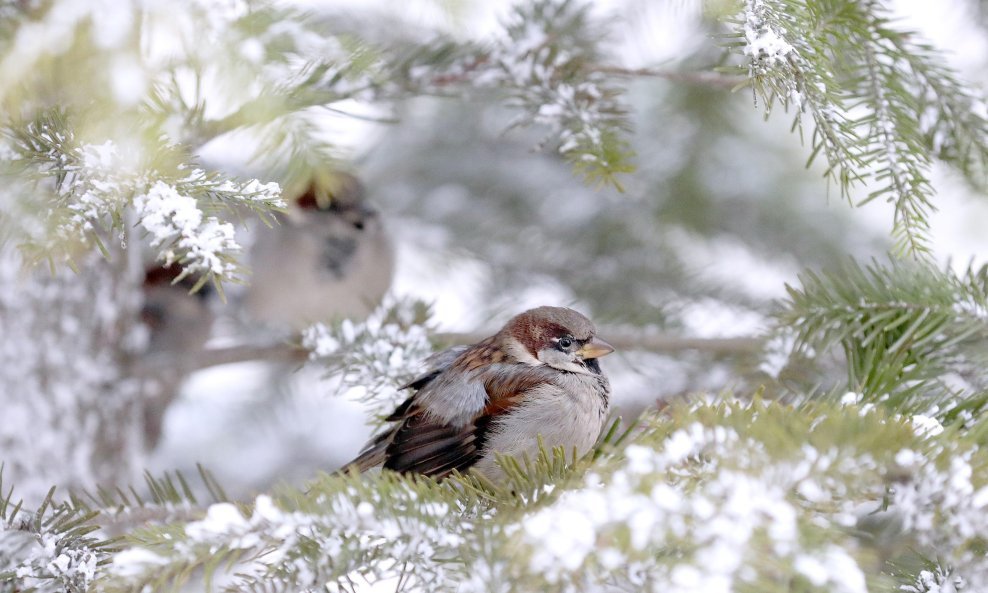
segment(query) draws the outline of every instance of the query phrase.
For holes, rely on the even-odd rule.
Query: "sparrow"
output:
[[[392,243],[379,214],[367,201],[363,185],[354,175],[335,171],[321,180],[314,179],[289,204],[288,213],[276,215],[278,224],[272,228],[260,227],[251,251],[252,279],[245,296],[245,307],[253,319],[271,326],[300,330],[314,322],[345,318],[365,318],[379,303],[390,286],[394,267],[394,251]]]
[[[211,305],[213,292],[208,283],[193,294],[188,294],[197,281],[191,277],[174,282],[182,270],[176,266],[171,268],[151,267],[146,270],[142,286],[143,304],[140,313],[142,323],[149,330],[145,357],[151,360],[166,357],[167,367],[155,373],[151,381],[145,384],[143,406],[145,442],[149,449],[157,445],[161,437],[164,414],[178,394],[187,372],[187,366],[204,347],[210,336],[214,315]]]
[[[597,336],[593,322],[570,308],[544,306],[523,312],[509,320],[499,332],[473,345],[455,347],[433,355],[426,361],[429,370],[401,388],[414,391],[386,420],[394,424],[371,441],[359,455],[342,469],[364,471],[376,466],[402,473],[416,473],[442,479],[454,471],[475,471],[496,482],[503,478],[503,472],[495,460],[495,453],[534,460],[538,454],[540,437],[547,449],[560,446],[581,456],[589,451],[601,433],[608,410],[610,385],[597,360],[615,349]]]

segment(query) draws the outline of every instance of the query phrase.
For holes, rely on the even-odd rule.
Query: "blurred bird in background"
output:
[[[252,277],[245,298],[245,307],[252,319],[270,326],[298,330],[318,321],[326,322],[341,318],[365,318],[380,302],[390,285],[394,269],[394,247],[377,211],[367,201],[363,184],[352,174],[340,172],[321,178],[314,178],[294,200],[289,200],[288,212],[277,216],[278,224],[273,227],[259,227],[251,253]]]
[[[215,314],[211,305],[213,291],[208,283],[193,294],[189,294],[196,281],[192,276],[175,282],[182,270],[178,265],[168,268],[155,266],[146,270],[142,290],[144,302],[141,311],[141,319],[149,332],[145,358],[151,362],[158,360],[164,363],[152,366],[154,371],[145,389],[144,422],[147,449],[152,449],[160,442],[165,411],[177,396],[182,383],[191,369],[190,364],[203,349],[210,336]]]
[[[215,365],[200,370],[196,354],[203,354],[211,323],[196,315],[209,315],[208,297],[187,294],[190,285],[169,285],[175,277],[164,270],[148,277],[144,318],[151,331],[148,360],[158,359],[157,352],[185,352],[161,359],[165,364],[153,364],[147,389],[146,422],[149,443],[152,448],[161,441],[156,454],[163,460],[188,455],[209,465],[237,450],[253,468],[254,486],[261,487],[284,474],[285,466],[332,467],[345,460],[325,456],[338,448],[339,442],[296,437],[314,419],[363,418],[363,409],[345,399],[324,397],[334,386],[320,384],[325,380],[322,369],[299,367],[299,360],[255,358],[238,360],[236,368]],[[228,292],[234,307],[212,307],[218,317],[211,334],[216,350],[283,345],[283,333],[296,332],[315,322],[327,323],[344,318],[362,321],[380,303],[391,284],[395,264],[394,245],[378,211],[367,201],[364,186],[353,174],[324,170],[304,177],[301,183],[285,186],[286,212],[277,214],[274,226],[258,225],[250,230],[249,277],[241,293],[235,286]],[[190,444],[189,434],[177,434],[161,424],[166,412],[176,418],[175,427],[208,419],[209,434]],[[272,443],[277,441],[291,461],[248,459]],[[299,445],[285,448],[282,443],[299,440]]]

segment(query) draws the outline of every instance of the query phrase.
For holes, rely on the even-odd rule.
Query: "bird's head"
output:
[[[326,217],[348,227],[358,233],[366,230],[368,226],[375,223],[378,217],[378,212],[366,199],[366,191],[360,180],[352,174],[334,171],[333,175],[323,180],[313,180],[295,200],[295,205],[302,213],[314,215],[319,218]]]
[[[508,342],[507,348],[521,361],[533,365],[543,364],[559,370],[583,374],[601,374],[597,359],[615,351],[611,345],[596,336],[596,328],[592,322],[580,313],[568,308],[543,306],[523,312],[510,320],[501,332],[502,338]]]

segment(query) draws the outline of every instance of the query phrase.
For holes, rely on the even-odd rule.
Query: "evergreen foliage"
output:
[[[789,287],[790,300],[779,316],[780,327],[796,331],[795,349],[823,351],[838,346],[846,361],[847,381],[841,389],[859,394],[862,401],[881,404],[891,410],[903,413],[926,414],[952,420],[960,413],[968,420],[978,416],[985,402],[980,373],[973,377],[974,383],[964,382],[965,366],[981,359],[988,335],[988,301],[986,268],[970,270],[960,278],[948,270],[939,270],[923,262],[891,260],[888,264],[863,267],[851,261],[837,270],[821,274],[805,272],[800,288]]]
[[[914,255],[928,254],[928,215],[935,209],[929,175],[934,156],[960,169],[971,182],[984,191],[988,179],[985,150],[988,127],[983,101],[958,81],[956,75],[942,63],[933,48],[916,40],[916,33],[898,29],[882,2],[828,1],[815,2],[746,0],[743,18],[735,20],[737,42],[730,44],[746,57],[750,81],[769,113],[776,103],[795,112],[794,127],[802,130],[804,113],[812,119],[810,162],[820,153],[827,159],[827,175],[846,197],[855,183],[869,181],[874,188],[861,203],[880,198],[896,204],[893,228],[898,253]]]
[[[763,371],[779,351],[790,369],[807,363],[798,383],[774,367],[751,380],[751,369],[734,366],[736,391],[649,409],[639,420],[614,423],[586,459],[544,450],[537,460],[501,459],[509,480],[493,485],[471,474],[440,481],[384,473],[320,475],[305,488],[285,486],[247,502],[231,500],[204,470],[198,481],[176,473],[127,489],[120,482],[76,489],[62,500],[53,488],[33,511],[0,483],[0,591],[144,592],[200,584],[223,591],[359,590],[363,581],[391,579],[397,591],[988,591],[988,268],[972,266],[962,274],[932,262],[929,217],[937,209],[930,169],[936,161],[952,165],[975,189],[988,190],[988,120],[983,99],[913,33],[898,28],[883,1],[744,0],[721,12],[711,7],[709,27],[722,43],[709,42],[702,67],[724,103],[723,84],[749,86],[766,115],[778,106],[793,113],[793,129],[808,136],[808,162],[823,157],[827,179],[858,204],[880,199],[894,204],[891,257],[864,265],[852,259],[824,271],[804,271],[776,312],[776,339],[760,354]],[[83,277],[105,278],[112,295],[83,294],[98,313],[100,303],[127,302],[119,316],[82,329],[31,317],[21,334],[43,327],[46,341],[83,332],[110,338],[116,353],[93,361],[115,385],[130,385],[129,332],[137,325],[133,296],[136,267],[127,259],[142,249],[198,279],[198,284],[242,279],[233,223],[282,208],[280,187],[291,188],[348,159],[319,126],[319,117],[350,100],[392,106],[419,96],[497,93],[494,100],[516,115],[504,128],[533,127],[583,182],[624,188],[635,161],[627,75],[667,76],[674,85],[694,73],[622,70],[607,52],[609,26],[578,0],[522,1],[489,43],[443,38],[378,40],[269,3],[233,3],[224,11],[204,0],[185,0],[168,9],[126,2],[127,18],[100,32],[97,3],[19,2],[0,5],[0,273],[12,261],[75,266]],[[389,302],[361,324],[314,325],[302,337],[310,357],[345,388],[365,387],[364,398],[382,417],[434,345],[430,313],[421,303]],[[555,247],[582,237],[589,252],[611,254],[590,265],[609,290],[576,276],[571,284],[596,304],[612,296],[616,282],[627,281],[628,293],[604,317],[643,326],[662,316],[642,304],[661,300],[683,303],[691,297],[658,283],[688,275],[674,265],[651,261],[676,254],[650,219],[676,215],[675,206],[655,203],[641,221],[615,205],[614,213],[571,223]],[[241,180],[199,162],[198,154],[212,139],[240,133],[255,154],[268,156],[262,177],[273,181]],[[26,359],[42,384],[66,382],[34,362],[47,360],[49,343],[0,351],[0,383],[28,390],[8,362]],[[491,254],[491,260],[526,260],[523,271],[559,278],[577,266],[570,252],[549,266],[533,251],[543,236],[513,237],[527,256]],[[144,38],[175,14],[181,50],[139,59],[148,53]],[[0,286],[0,313],[7,315],[27,299],[10,286]],[[112,269],[88,276],[94,250]],[[107,391],[106,380],[79,381],[78,390]],[[65,284],[64,277],[34,284],[39,295]],[[677,89],[669,101],[694,104],[696,97]],[[679,225],[681,243],[704,222]],[[142,82],[128,87],[113,71],[127,71]],[[697,184],[688,174],[676,178],[673,189]],[[0,332],[23,328],[0,317]],[[56,310],[57,297],[34,299]]]

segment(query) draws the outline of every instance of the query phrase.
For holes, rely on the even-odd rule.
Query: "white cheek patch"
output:
[[[537,366],[543,363],[534,356],[519,342],[517,340],[511,339],[505,345],[505,352],[519,362],[532,366]]]
[[[582,364],[574,359],[573,355],[554,349],[543,349],[538,354],[539,358],[544,364],[557,369],[573,373],[590,375],[592,373]]]

